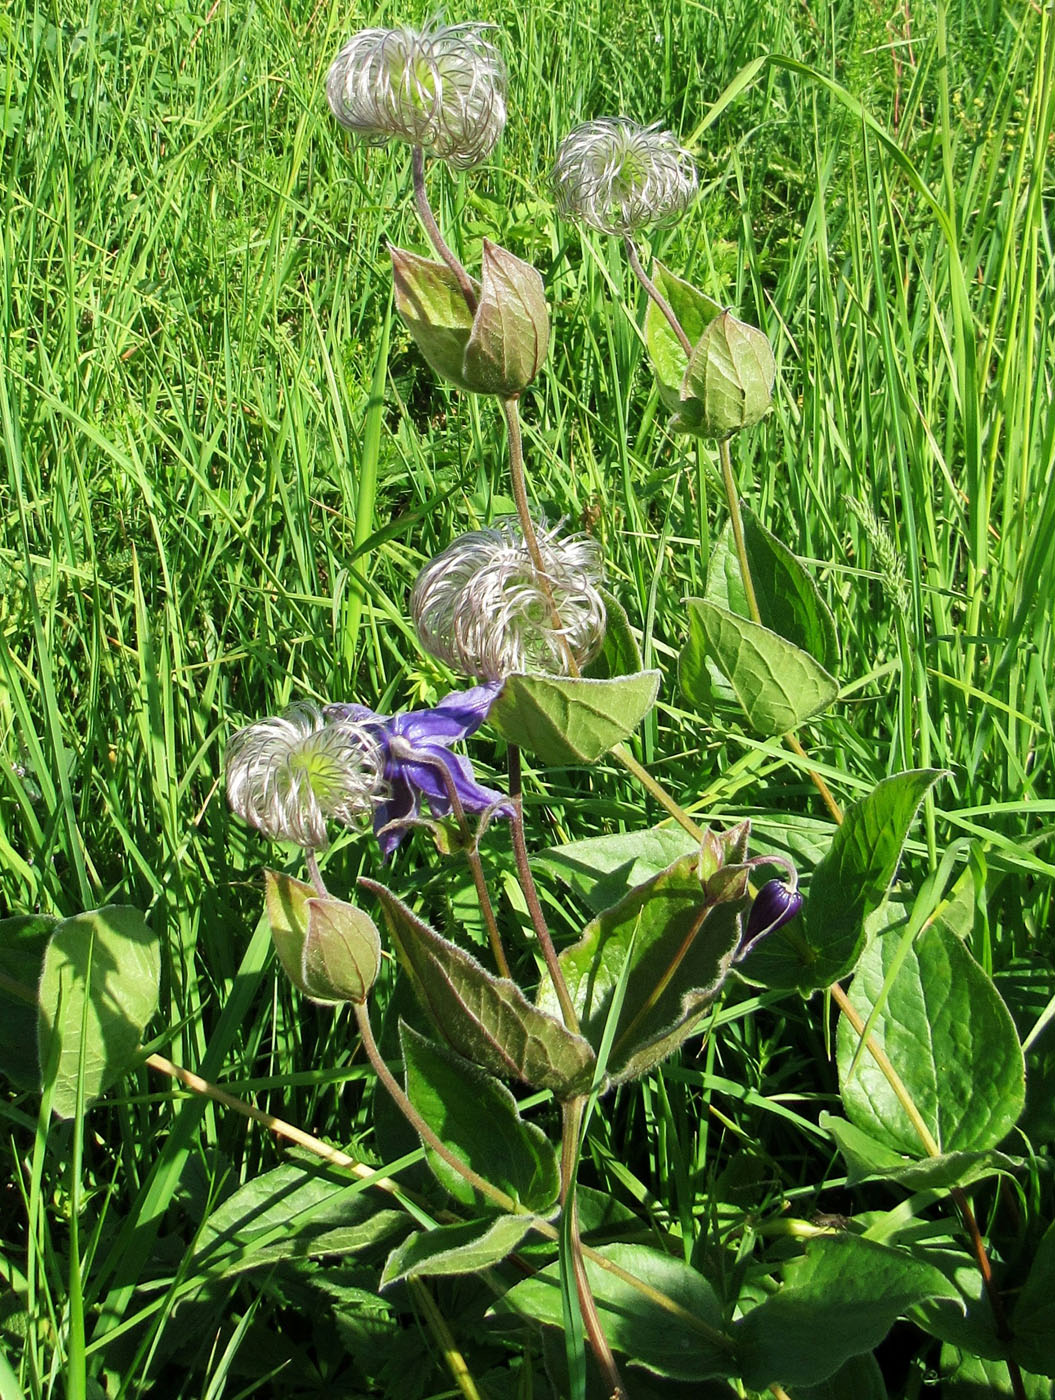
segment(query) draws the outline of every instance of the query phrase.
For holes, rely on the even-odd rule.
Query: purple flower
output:
[[[513,815],[513,806],[507,796],[479,784],[468,759],[450,752],[450,745],[468,737],[482,725],[503,683],[498,681],[450,694],[433,709],[403,713],[388,718],[357,704],[336,704],[325,707],[326,719],[352,721],[373,733],[384,754],[384,779],[388,794],[374,811],[374,830],[386,860],[399,845],[407,827],[419,819],[422,798],[427,799],[431,811],[437,818],[451,813],[454,795],[465,814]]]
[[[763,939],[795,918],[803,904],[803,895],[780,879],[772,879],[760,888],[749,912],[746,930],[736,954],[735,961],[739,962],[746,958]]]

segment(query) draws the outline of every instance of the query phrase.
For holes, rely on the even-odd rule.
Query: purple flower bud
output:
[[[735,961],[739,962],[745,959],[763,939],[795,918],[802,907],[803,897],[797,888],[791,888],[781,879],[773,879],[765,884],[758,892],[749,912],[746,930],[736,954]]]

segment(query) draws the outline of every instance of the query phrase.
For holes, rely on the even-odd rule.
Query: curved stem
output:
[[[536,935],[560,1005],[565,1024],[573,1033],[579,1034],[579,1022],[566,984],[541,906],[530,865],[524,830],[520,748],[511,743],[508,752],[510,783],[510,797],[514,805],[514,814],[510,821],[513,848],[520,883]]]
[[[636,248],[630,236],[626,235],[624,239],[624,249],[632,270],[650,298],[664,316],[682,347],[687,357],[691,357],[694,348],[667,299],[662,294],[645,271],[637,253]]]
[[[424,154],[421,147],[415,146],[412,153],[412,163],[414,198],[419,217],[435,250],[456,277],[463,297],[470,312],[475,314],[478,304],[478,299],[468,272],[443,238],[436,219],[428,200],[424,175]]]
[[[528,1214],[519,1203],[477,1173],[462,1159],[452,1152],[433,1130],[413,1105],[388,1068],[374,1039],[366,1003],[353,1003],[353,1009],[365,1052],[378,1077],[395,1103],[422,1140],[449,1166],[464,1178],[475,1190],[507,1213]]]
[[[628,1400],[628,1396],[608,1340],[603,1329],[587,1275],[580,1232],[575,1187],[575,1175],[578,1161],[579,1139],[584,1101],[579,1097],[563,1103],[562,1114],[561,1199],[568,1223],[567,1237],[581,1316],[588,1341],[602,1373],[610,1400]]]
[[[310,880],[317,894],[324,899],[328,894],[318,863],[316,852],[312,849],[306,849],[305,858]]]

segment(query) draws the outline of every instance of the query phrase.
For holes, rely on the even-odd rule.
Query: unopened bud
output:
[[[769,340],[761,330],[739,320],[726,310],[707,325],[688,362],[681,390],[681,407],[672,426],[708,438],[723,439],[760,421],[770,409],[775,375],[775,361]]]
[[[330,1004],[343,1001],[364,1002],[376,979],[380,964],[380,938],[374,923],[362,910],[330,896],[319,896],[312,886],[270,869],[266,873],[266,909],[275,949],[284,970],[297,989],[314,1000]]]
[[[774,879],[762,886],[755,898],[748,915],[746,930],[736,954],[736,962],[742,961],[763,939],[795,918],[801,909],[803,902],[803,895],[780,879]]]
[[[546,357],[549,337],[549,318],[541,278],[537,270],[505,249],[485,239],[483,249],[482,283],[471,283],[478,299],[475,312],[470,309],[456,275],[446,264],[391,247],[397,311],[435,374],[464,390],[508,398],[517,396],[533,381]]]

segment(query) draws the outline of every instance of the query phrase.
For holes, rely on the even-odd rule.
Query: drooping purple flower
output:
[[[803,905],[803,896],[797,889],[779,879],[773,879],[761,887],[757,894],[749,912],[746,929],[736,954],[735,961],[743,961],[763,939],[795,918]]]
[[[358,704],[336,704],[325,707],[327,719],[353,721],[373,733],[384,754],[384,779],[388,793],[374,812],[374,831],[386,860],[401,842],[408,826],[419,820],[422,798],[426,799],[434,816],[441,817],[452,813],[452,792],[466,815],[512,816],[513,806],[506,795],[478,783],[468,758],[452,753],[449,746],[470,736],[485,720],[503,682],[493,682],[460,692],[452,692],[434,708],[384,717]]]

